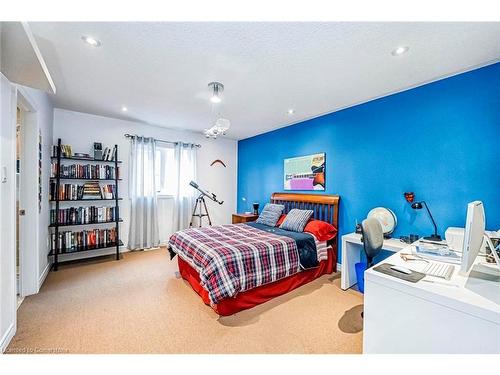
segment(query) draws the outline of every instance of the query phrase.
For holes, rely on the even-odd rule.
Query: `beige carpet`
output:
[[[27,297],[18,311],[18,330],[7,351],[11,353],[240,353],[360,353],[362,349],[362,295],[354,290],[344,291],[340,290],[340,274],[326,275],[292,292],[249,310],[227,317],[220,317],[202,301],[186,282],[176,277],[177,261],[170,261],[165,249],[146,252],[127,253],[119,262],[109,258],[62,266],[59,271],[50,273],[39,294]]]

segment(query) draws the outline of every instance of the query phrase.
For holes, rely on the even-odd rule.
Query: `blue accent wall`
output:
[[[434,231],[426,210],[412,210],[402,196],[405,191],[415,191],[416,199],[427,201],[438,226],[438,232],[443,236],[446,228],[450,226],[464,227],[467,203],[474,200],[484,201],[488,230],[500,229],[500,62],[492,65],[442,80],[250,138],[238,142],[238,212],[251,210],[251,202],[259,202],[262,208],[273,192],[283,191],[283,158],[326,152],[326,194],[340,194],[339,235],[354,231],[355,219],[359,222],[365,218],[370,209],[379,206],[387,207],[394,211],[399,221],[394,236],[415,233],[427,236]]]

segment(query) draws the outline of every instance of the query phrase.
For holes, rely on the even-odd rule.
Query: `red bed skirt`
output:
[[[236,297],[223,300],[216,305],[211,307],[220,315],[225,316],[231,315],[243,310],[248,309],[260,304],[268,301],[275,297],[285,294],[325,274],[329,274],[336,272],[337,260],[337,253],[330,247],[328,251],[328,259],[320,262],[319,267],[312,269],[303,271],[281,280],[239,293]],[[198,272],[178,256],[178,260],[179,270],[181,275],[201,297],[203,301],[206,305],[210,305],[208,293],[200,284],[200,280]]]

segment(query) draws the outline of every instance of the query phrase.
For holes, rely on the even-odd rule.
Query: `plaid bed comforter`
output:
[[[235,224],[197,228],[192,228],[180,231],[172,235],[169,241],[170,248],[199,272],[201,284],[208,292],[211,303],[215,305],[222,300],[236,295],[240,292],[288,277],[300,271],[300,261],[296,241],[292,238],[274,234],[243,224]]]

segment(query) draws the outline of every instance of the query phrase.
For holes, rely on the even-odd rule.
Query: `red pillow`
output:
[[[316,237],[318,241],[327,241],[332,239],[336,237],[337,232],[337,228],[330,224],[324,221],[314,219],[310,219],[304,228],[304,232],[312,234]]]
[[[286,217],[286,214],[282,214],[278,220],[275,226],[278,227],[282,224]]]

